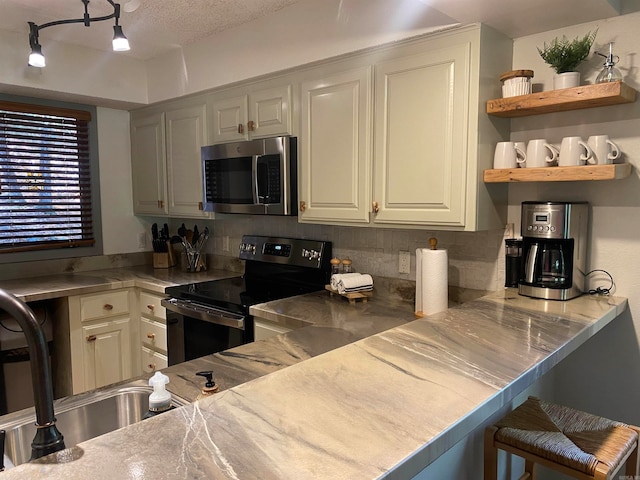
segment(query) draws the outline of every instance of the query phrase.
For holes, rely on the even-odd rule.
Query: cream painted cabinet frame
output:
[[[168,366],[167,349],[166,314],[166,309],[160,304],[165,295],[155,293],[143,290],[138,290],[138,302],[140,317],[140,368],[142,373],[147,373],[151,374],[158,370],[162,370]]]
[[[292,84],[286,84],[269,88],[261,88],[245,93],[236,92],[229,97],[229,93],[220,93],[212,94],[210,102],[212,115],[211,143],[214,144],[291,134],[292,117]]]
[[[167,195],[166,148],[165,114],[163,112],[146,114],[140,114],[133,112],[131,120],[131,143],[133,194],[134,210],[136,214],[162,215],[168,214]]]
[[[137,337],[137,318],[131,318],[131,313],[136,301],[133,289],[122,289],[84,295],[72,296],[68,298],[72,379],[73,395],[130,378],[133,374],[132,367],[137,356],[132,339]]]
[[[468,124],[470,44],[462,43],[423,54],[391,60],[375,65],[376,104],[374,175],[374,223],[465,226],[466,171],[468,144]]]
[[[203,210],[202,175],[200,148],[207,144],[206,104],[204,100],[190,105],[178,104],[162,107],[154,107],[148,110],[133,112],[131,121],[132,163],[134,210],[135,214],[150,214],[194,218],[211,218],[211,214]]]
[[[472,231],[503,228],[506,221],[506,188],[485,185],[481,173],[492,165],[495,143],[509,138],[509,121],[488,117],[484,107],[486,100],[500,95],[500,74],[511,69],[512,41],[494,30],[479,23],[372,49],[314,69],[306,74],[309,78],[301,81],[302,111],[300,143],[301,163],[299,178],[300,222],[326,224],[399,228],[430,228],[439,230]],[[368,124],[363,93],[368,87],[364,79],[357,76],[368,67],[373,68],[373,120]]]
[[[302,129],[300,146],[299,177],[299,221],[369,223],[371,195],[371,162],[372,70],[369,65],[351,70],[302,83],[301,94]]]

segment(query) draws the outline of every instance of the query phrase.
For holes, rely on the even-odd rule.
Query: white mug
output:
[[[513,142],[507,141],[497,143],[494,155],[494,169],[515,168],[526,160],[526,155],[524,151]]]
[[[531,168],[554,166],[558,158],[558,151],[556,147],[550,144],[544,139],[535,139],[529,141],[527,146],[525,167]]]
[[[598,135],[594,136],[590,136],[587,141],[588,146],[592,149],[593,156],[588,162],[592,164],[612,164],[614,160],[618,159],[621,153],[619,148],[615,143],[611,141],[607,135]]]
[[[571,166],[584,165],[586,161],[593,157],[593,153],[590,147],[578,136],[573,136],[569,137],[566,137],[562,139],[560,150],[560,154],[558,162],[560,166]]]

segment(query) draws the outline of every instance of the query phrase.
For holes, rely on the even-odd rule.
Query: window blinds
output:
[[[91,193],[89,143],[89,125],[91,114],[85,111],[7,102],[0,102],[0,253],[67,247],[94,245]]]

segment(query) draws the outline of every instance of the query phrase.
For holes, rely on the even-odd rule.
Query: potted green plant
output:
[[[578,65],[588,57],[598,30],[588,33],[582,38],[577,37],[570,41],[564,34],[561,39],[557,37],[548,44],[545,42],[542,48],[538,47],[538,51],[543,60],[555,70],[556,74],[554,77],[554,89],[575,87],[580,85],[580,73],[575,71]]]

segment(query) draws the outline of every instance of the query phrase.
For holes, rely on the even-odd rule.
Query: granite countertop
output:
[[[25,302],[29,302],[115,289],[136,287],[158,293],[164,293],[165,287],[238,276],[242,273],[214,269],[195,273],[185,272],[175,268],[165,269],[155,269],[150,266],[136,266],[71,273],[67,273],[5,280],[0,280],[0,288],[10,291]]]
[[[331,318],[272,339],[217,354],[218,360],[230,362],[229,368],[244,355],[263,365],[264,371],[248,374],[248,381],[192,404],[83,443],[68,450],[4,472],[5,479],[22,478],[73,479],[96,478],[193,478],[226,479],[377,478],[402,470],[405,479],[420,471],[619,315],[626,307],[626,299],[617,297],[583,296],[563,303],[525,298],[509,288],[413,322],[404,313],[387,325],[376,313],[375,302],[356,306],[360,314],[342,316],[345,309],[340,299],[300,297],[297,308],[305,315],[304,301],[322,306]],[[352,333],[354,342],[340,345],[344,338],[324,345],[306,345],[303,335],[333,331]],[[367,337],[364,327],[366,323],[380,327],[379,333]],[[284,306],[268,304],[262,308],[265,317]]]

